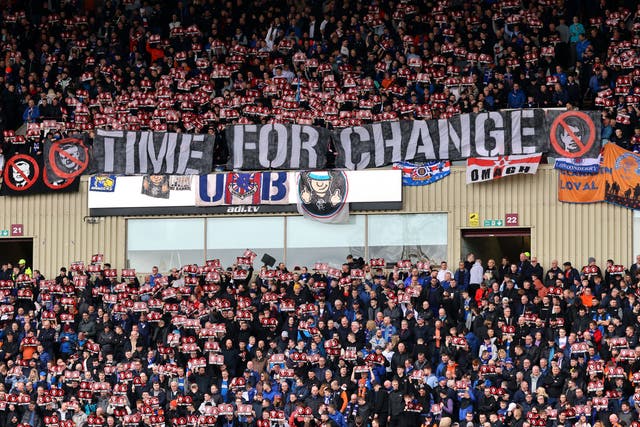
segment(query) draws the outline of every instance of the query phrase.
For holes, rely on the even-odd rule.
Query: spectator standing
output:
[[[24,111],[22,118],[25,123],[35,123],[39,120],[40,116],[40,109],[35,103],[33,99],[29,99],[27,107]]]
[[[577,57],[577,53],[576,51],[577,45],[580,40],[580,35],[585,36],[585,31],[584,27],[580,22],[578,17],[574,16],[572,21],[573,21],[569,29],[570,38],[571,54],[571,61],[572,65],[575,64]]]
[[[476,259],[470,271],[470,277],[469,281],[470,285],[470,288],[477,289],[480,284],[483,283],[484,277],[484,270],[481,259]],[[470,289],[471,293],[474,291]]]
[[[514,83],[513,88],[509,93],[508,98],[508,108],[521,108],[525,105],[526,101],[526,96],[524,92],[520,87],[519,83]]]

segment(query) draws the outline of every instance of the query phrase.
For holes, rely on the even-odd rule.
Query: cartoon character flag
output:
[[[330,223],[342,223],[347,221],[349,216],[349,207],[347,202],[348,188],[348,182],[346,174],[342,171],[308,171],[304,172],[300,172],[298,182],[298,201],[297,205],[299,213],[304,216],[321,222]]]

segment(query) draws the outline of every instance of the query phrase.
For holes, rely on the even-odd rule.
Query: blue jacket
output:
[[[469,284],[470,276],[470,272],[466,269],[463,270],[457,269],[454,274],[454,278],[458,284],[458,288],[462,290],[466,290],[468,288]]]
[[[33,123],[37,121],[40,117],[40,113],[39,108],[37,105],[33,107],[27,107],[24,112],[23,115],[23,120],[28,123]]]
[[[342,413],[336,411],[333,415],[329,414],[329,418],[333,420],[339,427],[347,427],[347,424],[344,417]]]
[[[524,93],[520,88],[519,90],[515,91],[513,90],[509,92],[508,97],[508,106],[511,108],[521,108],[525,105],[526,101],[526,97]]]
[[[589,40],[585,38],[585,39],[576,43],[576,53],[577,59],[578,61],[582,61],[583,57],[583,55],[590,44],[591,44]]]
[[[61,353],[67,354],[71,354],[76,350],[77,346],[78,336],[74,333],[68,332],[64,332],[59,335],[60,349]]]
[[[562,72],[560,73],[554,73],[553,76],[558,78],[558,82],[564,87],[567,85],[568,79],[566,73]]]

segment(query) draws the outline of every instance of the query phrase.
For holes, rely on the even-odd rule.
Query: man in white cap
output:
[[[342,201],[342,196],[340,188],[334,188],[334,177],[329,171],[311,171],[306,176],[301,176],[300,198],[305,205],[314,205],[319,212],[323,212],[339,205]]]
[[[324,200],[331,186],[332,178],[331,174],[326,171],[316,171],[308,173],[310,188],[305,187],[301,193],[301,198],[303,202],[308,204],[308,203],[312,202],[314,192],[318,199],[317,203]],[[338,189],[330,197],[329,201],[333,205],[340,203],[340,194]]]

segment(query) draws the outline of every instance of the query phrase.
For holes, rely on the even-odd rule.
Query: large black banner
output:
[[[123,175],[156,175],[161,174],[172,175],[198,175],[210,173],[213,167],[213,152],[215,139],[213,135],[197,135],[182,133],[117,131],[98,130],[94,141],[92,161],[90,172]]]
[[[334,131],[335,145],[337,152],[335,167],[353,170],[385,166],[399,162],[425,162],[435,160],[459,160],[475,157],[489,157],[550,152],[554,156],[568,158],[574,157],[594,158],[599,155],[600,120],[597,112],[547,111],[540,109],[532,109],[459,115],[445,120],[386,122],[346,128]]]
[[[294,169],[321,169],[326,167],[327,155],[330,139],[330,131],[324,128],[302,125],[268,124],[266,125],[239,125],[229,126],[226,130],[226,137],[229,154],[227,165],[228,170],[235,170]]]
[[[42,160],[27,154],[16,154],[7,159],[2,175],[2,185],[0,191],[0,195],[19,196],[47,193],[78,192],[79,188],[80,178],[78,177],[67,179],[49,176]]]
[[[535,109],[489,112],[459,115],[449,119],[382,122],[334,130],[307,125],[287,124],[253,124],[228,126],[224,134],[229,154],[226,165],[227,170],[308,170],[334,168],[351,170],[379,167],[399,162],[419,163],[437,160],[460,160],[468,158],[547,153],[551,156],[565,158],[597,158],[600,151],[600,113],[593,111],[568,111]],[[89,173],[129,175],[203,175],[212,172],[215,139],[214,135],[193,135],[181,133],[106,131],[99,130],[95,139]],[[60,177],[70,176],[84,166],[82,146],[58,143],[46,157]],[[328,158],[333,158],[330,146],[335,147],[335,164],[328,164]]]

